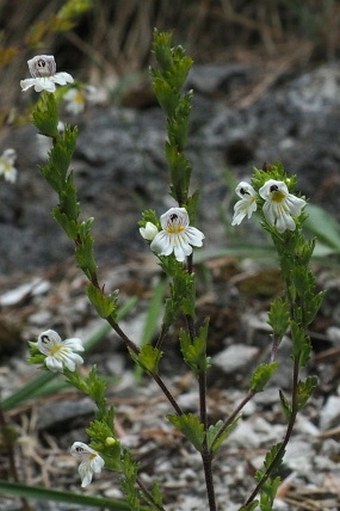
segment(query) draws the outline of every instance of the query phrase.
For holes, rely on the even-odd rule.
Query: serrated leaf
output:
[[[195,314],[195,283],[194,276],[186,271],[181,264],[173,257],[160,257],[161,265],[166,274],[174,280],[170,286],[171,298],[166,302],[165,319],[166,324],[171,324],[180,312],[191,317],[194,318]]]
[[[52,211],[52,215],[56,222],[60,225],[67,235],[71,240],[75,240],[78,234],[78,224],[75,220],[70,220],[65,213],[61,212],[58,208],[53,208]]]
[[[291,406],[289,402],[281,390],[279,391],[279,395],[283,411],[285,416],[288,422],[290,420],[292,411]]]
[[[211,449],[213,454],[216,454],[217,451],[226,438],[230,435],[235,428],[240,417],[237,417],[226,427],[222,433],[221,432],[224,423],[223,420],[219,420],[215,425],[210,426],[207,432],[207,440],[208,448]]]
[[[278,476],[273,479],[269,478],[264,484],[260,492],[260,503],[259,503],[261,511],[273,511],[273,503],[278,489],[281,483],[281,478]]]
[[[201,451],[205,436],[204,430],[204,426],[201,422],[198,416],[190,413],[183,415],[168,415],[167,418],[178,430],[182,432],[185,437],[191,442],[198,451]]]
[[[258,366],[253,373],[251,377],[250,386],[250,390],[254,392],[261,392],[276,371],[278,367],[278,362],[274,362],[270,363],[264,363]]]
[[[266,454],[262,469],[258,470],[255,475],[256,480],[260,480],[269,469],[271,474],[278,469],[282,462],[283,457],[286,451],[282,447],[282,443],[274,444]]]
[[[276,298],[272,301],[268,315],[268,323],[272,328],[275,336],[282,337],[286,332],[288,328],[289,324],[289,312],[287,303],[281,298]]]
[[[97,267],[94,257],[93,251],[93,247],[94,241],[90,233],[92,224],[93,222],[93,218],[89,218],[78,225],[78,239],[76,240],[75,257],[78,265],[89,279],[90,281],[95,276]]]
[[[305,333],[303,329],[298,325],[296,321],[291,321],[290,324],[291,337],[293,346],[292,355],[293,359],[302,367],[306,365],[311,355],[311,346],[310,339]]]
[[[58,106],[53,94],[45,92],[41,94],[38,102],[32,114],[33,122],[40,134],[50,137],[55,139],[58,135],[58,130],[57,128],[59,119],[58,110]]]
[[[95,308],[99,316],[105,319],[110,316],[116,311],[117,307],[117,301],[118,297],[117,292],[109,296],[105,295],[104,291],[95,286],[91,283],[89,283],[86,290],[88,298],[92,304]]]
[[[182,354],[185,361],[193,371],[197,374],[207,371],[209,364],[209,358],[206,354],[207,340],[209,324],[209,320],[207,318],[199,330],[198,335],[195,339],[191,340],[190,336],[186,330],[182,330],[180,334],[180,341]]]
[[[298,411],[302,410],[305,405],[313,393],[318,383],[317,378],[313,376],[309,376],[303,381],[299,381],[298,383],[296,400],[297,398],[297,405]]]
[[[29,352],[30,354],[27,360],[28,364],[42,364],[43,366],[46,356],[39,351],[38,347],[37,342],[29,341],[28,344]]]
[[[133,357],[136,362],[145,371],[151,374],[157,374],[159,369],[158,368],[160,360],[163,355],[163,352],[149,344],[145,344],[141,349],[138,355]]]
[[[75,251],[75,257],[78,265],[90,280],[95,276],[97,268],[93,253],[93,238],[90,236],[89,236],[81,242],[82,243],[77,244]]]

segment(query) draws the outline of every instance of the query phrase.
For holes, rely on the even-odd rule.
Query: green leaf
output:
[[[223,420],[219,420],[215,425],[210,426],[207,432],[207,440],[208,448],[211,449],[213,454],[215,454],[224,441],[232,432],[235,428],[240,417],[237,417],[226,427],[222,433],[220,433],[224,423]]]
[[[155,225],[160,229],[161,227],[159,219],[155,211],[150,209],[149,209],[142,211],[142,219],[137,224],[141,227],[145,227],[146,223],[150,222]]]
[[[77,238],[78,234],[78,224],[75,220],[69,219],[67,215],[59,210],[58,208],[53,208],[52,211],[52,215],[56,222],[60,225],[67,235],[71,240],[75,240]]]
[[[207,317],[204,323],[199,330],[198,335],[192,342],[189,335],[186,330],[181,330],[180,335],[180,342],[182,354],[185,361],[188,365],[196,374],[196,375],[207,370],[209,366],[209,357],[206,356],[207,340],[209,324],[209,320]]]
[[[191,164],[185,155],[176,147],[167,142],[165,148],[165,152],[168,164],[169,164],[171,176],[171,192],[173,197],[177,200],[180,205],[186,202],[189,188],[191,173]]]
[[[280,338],[285,334],[288,328],[289,324],[289,313],[288,306],[285,300],[278,297],[273,300],[270,306],[270,309],[268,313],[268,324],[272,327],[274,335]]]
[[[253,373],[251,377],[250,386],[250,390],[254,392],[261,392],[276,371],[278,367],[278,362],[274,362],[270,363],[264,363],[258,366]]]
[[[317,378],[313,376],[308,376],[304,381],[300,381],[298,382],[297,391],[297,405],[298,411],[302,410],[314,391],[317,386],[318,382]]]
[[[287,175],[281,162],[274,162],[276,163],[267,166],[266,170],[254,168],[253,175],[251,182],[255,190],[259,190],[269,179],[272,179],[285,182],[290,191],[293,191],[295,187],[297,181],[296,176],[287,176]]]
[[[279,395],[283,411],[285,416],[288,422],[290,420],[292,412],[292,410],[291,406],[289,402],[281,390],[279,391]]]
[[[97,268],[93,252],[93,245],[94,241],[90,233],[92,224],[94,219],[90,218],[81,223],[78,230],[79,236],[76,242],[75,255],[78,265],[84,272],[87,277],[91,280],[95,276]]]
[[[273,511],[273,506],[274,500],[276,496],[277,491],[281,483],[281,478],[278,476],[274,478],[269,478],[264,484],[260,492],[260,507],[261,511]]]
[[[183,433],[183,434],[193,445],[198,451],[201,451],[205,436],[204,429],[204,425],[200,421],[199,417],[190,413],[183,415],[168,415],[167,417],[174,427]]]
[[[175,47],[171,47],[172,41],[172,34],[167,32],[160,32],[155,29],[152,49],[155,55],[158,66],[159,73],[166,78],[169,83],[175,90],[179,90],[183,86],[192,65],[192,60],[190,57],[186,56],[183,47],[179,45]]]
[[[56,138],[58,135],[58,129],[57,129],[59,118],[58,107],[57,103],[53,94],[47,92],[43,92],[40,96],[38,101],[32,114],[33,122],[40,134],[53,138]]]
[[[158,101],[163,110],[165,111],[166,115],[171,117],[174,115],[179,98],[172,86],[168,83],[162,78],[158,76],[154,75],[153,78],[153,88]]]
[[[258,470],[255,475],[256,480],[260,481],[265,474],[269,471],[271,475],[280,467],[285,451],[282,447],[282,443],[274,444],[266,454],[262,469]]]
[[[80,208],[79,203],[77,199],[77,191],[71,174],[63,184],[63,188],[59,192],[59,202],[58,209],[63,213],[65,213],[69,220],[77,223],[80,212]]]
[[[291,321],[290,328],[291,326],[291,335],[293,346],[292,354],[293,360],[297,361],[297,362],[301,367],[305,366],[309,359],[311,354],[311,348],[310,337],[306,336],[304,331],[295,321]]]
[[[91,283],[87,284],[86,292],[88,297],[90,301],[95,308],[99,316],[105,319],[115,313],[117,309],[118,291],[116,291],[110,295],[105,295],[104,290],[99,288],[95,286]]]
[[[160,350],[156,348],[149,344],[145,344],[141,349],[138,355],[131,355],[137,364],[139,364],[142,369],[148,373],[153,374],[157,374],[159,369],[158,368],[160,360],[163,354]]]
[[[95,419],[97,420],[92,421],[86,431],[86,432],[91,439],[90,446],[99,453],[104,459],[106,468],[112,470],[122,472],[121,455],[121,444],[117,438],[112,425],[109,425],[109,419],[105,420]],[[113,418],[111,418],[111,421],[113,425]]]
[[[169,325],[173,323],[180,313],[194,318],[195,314],[195,282],[194,275],[187,272],[183,265],[174,258],[170,256],[168,257],[160,257],[161,266],[164,271],[173,281],[170,285],[170,291],[171,297],[166,302],[166,308],[164,318],[164,324]]]

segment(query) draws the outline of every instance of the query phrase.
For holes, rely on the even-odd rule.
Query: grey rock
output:
[[[340,417],[340,397],[336,396],[330,396],[327,400],[326,404],[322,409],[320,413],[320,426],[322,430],[326,430],[335,427],[339,425]]]
[[[217,368],[226,374],[233,374],[242,371],[254,363],[254,360],[259,352],[258,348],[241,344],[236,344],[238,345],[233,345],[227,348],[212,358],[212,367]]]
[[[58,402],[52,402],[42,406],[38,409],[37,428],[38,430],[50,428],[50,427],[57,428],[67,421],[81,416],[85,416],[93,413],[96,408],[93,402],[88,398],[84,398],[76,401],[65,400]]]

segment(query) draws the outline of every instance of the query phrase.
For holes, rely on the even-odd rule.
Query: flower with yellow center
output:
[[[85,351],[80,338],[71,338],[63,341],[60,337],[58,333],[53,330],[47,330],[40,334],[38,338],[37,345],[39,351],[46,356],[44,362],[48,369],[54,372],[63,372],[64,367],[73,372],[77,366],[83,364],[83,358],[75,352],[80,352]]]
[[[75,457],[81,460],[78,470],[82,482],[81,486],[84,487],[88,486],[91,482],[94,474],[99,474],[102,470],[105,463],[103,458],[93,449],[86,444],[82,442],[74,442],[70,450],[71,454]]]
[[[56,63],[53,55],[38,55],[27,61],[28,67],[32,78],[25,79],[20,81],[21,91],[25,91],[32,87],[34,87],[35,92],[40,92],[45,90],[48,92],[55,92],[56,88],[56,84],[61,85],[65,85],[74,81],[73,77],[68,72],[56,72]]]
[[[172,252],[178,261],[183,262],[187,256],[192,254],[192,247],[201,247],[203,244],[204,234],[196,228],[189,225],[189,216],[185,208],[173,207],[161,216],[160,219],[162,230],[155,235],[149,247],[160,256],[169,256]]]
[[[283,233],[287,230],[294,231],[297,226],[293,217],[298,217],[306,203],[304,199],[297,197],[290,193],[287,186],[284,182],[270,179],[260,188],[259,193],[261,197],[265,200],[263,207],[263,212],[267,221],[276,228],[279,233]]]
[[[253,187],[248,183],[243,181],[238,184],[235,191],[240,198],[240,200],[235,203],[234,208],[234,214],[232,222],[232,225],[239,225],[246,216],[249,220],[257,208],[257,201],[256,203],[257,194]]]
[[[14,183],[17,177],[17,169],[13,166],[17,156],[15,149],[9,148],[4,151],[0,157],[0,176],[3,176],[5,180]]]

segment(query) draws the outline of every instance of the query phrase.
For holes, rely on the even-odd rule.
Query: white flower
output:
[[[66,106],[66,110],[72,114],[76,115],[84,111],[86,102],[95,102],[97,98],[97,92],[94,86],[88,85],[82,88],[71,88],[64,94],[63,99],[67,102]]]
[[[204,234],[196,228],[189,225],[189,217],[185,208],[173,207],[161,216],[160,219],[162,230],[156,234],[150,246],[152,250],[159,254],[159,255],[168,256],[173,252],[177,260],[181,262],[192,253],[192,246],[199,247],[203,245]]]
[[[103,458],[93,449],[86,444],[81,442],[74,442],[70,450],[71,454],[77,458],[81,460],[78,470],[82,482],[81,486],[84,487],[88,486],[91,482],[94,473],[99,474],[102,470],[105,463]]]
[[[249,183],[242,181],[237,185],[235,192],[239,196],[241,200],[237,201],[234,206],[234,213],[232,223],[232,225],[239,225],[246,216],[250,219],[253,213],[256,211],[257,207],[256,199],[257,195],[255,190]]]
[[[17,156],[16,151],[10,148],[4,151],[0,157],[0,176],[3,176],[5,180],[14,183],[17,177],[17,169],[13,166]]]
[[[307,204],[305,200],[297,197],[290,193],[287,186],[284,182],[270,179],[260,188],[259,193],[261,197],[265,200],[263,207],[263,212],[267,221],[276,228],[279,233],[282,233],[286,230],[294,231],[296,227],[295,221],[291,216],[300,216],[302,208]]]
[[[53,330],[47,330],[39,335],[37,343],[37,346],[40,352],[46,356],[44,361],[47,368],[53,372],[63,372],[64,366],[71,371],[75,371],[77,365],[83,364],[83,358],[75,352],[84,351],[84,347],[82,345],[82,341],[78,338],[72,338],[62,341],[58,333]]]
[[[140,233],[143,238],[148,241],[152,241],[158,233],[159,232],[157,226],[151,222],[147,221],[145,227],[140,227],[139,230]]]
[[[23,91],[27,90],[32,86],[36,92],[40,92],[44,90],[51,92],[55,92],[56,88],[56,84],[61,85],[65,85],[68,83],[73,83],[74,79],[68,72],[60,72],[56,73],[56,63],[53,55],[38,55],[27,61],[28,67],[32,78],[21,80],[20,85]]]

